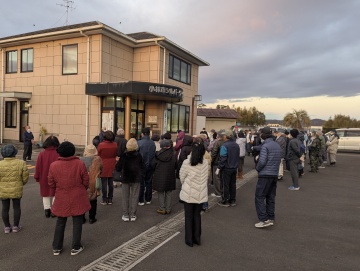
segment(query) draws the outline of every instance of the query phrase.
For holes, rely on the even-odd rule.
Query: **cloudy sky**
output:
[[[210,63],[210,67],[201,67],[200,72],[199,91],[203,98],[202,102],[211,107],[221,104],[244,107],[255,106],[269,118],[282,119],[286,113],[296,109],[305,109],[312,118],[326,119],[340,113],[360,120],[360,40],[359,36],[360,16],[360,0],[228,0],[224,1],[208,0],[183,0],[179,1],[163,0],[74,0],[74,9],[68,13],[68,23],[72,24],[96,20],[106,24],[126,34],[136,32],[146,31],[164,36]],[[0,30],[1,37],[65,25],[66,15],[63,0],[15,0],[16,9],[11,5],[2,5],[0,12],[2,23]]]

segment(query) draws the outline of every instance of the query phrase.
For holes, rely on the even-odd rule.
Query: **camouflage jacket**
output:
[[[317,136],[312,142],[310,146],[311,155],[318,155],[320,153],[321,147],[321,142],[319,138]]]

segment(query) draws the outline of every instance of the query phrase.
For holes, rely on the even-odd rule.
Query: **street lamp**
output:
[[[191,135],[194,135],[194,121],[195,105],[195,101],[198,102],[198,101],[202,101],[202,96],[200,95],[194,95],[192,98],[192,106],[191,123]]]

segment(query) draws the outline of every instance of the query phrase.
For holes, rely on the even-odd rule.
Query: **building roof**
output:
[[[197,115],[200,116],[204,116],[208,118],[221,118],[232,119],[236,119],[240,118],[240,114],[236,111],[232,109],[214,109],[198,108],[197,111]]]
[[[4,48],[35,43],[58,40],[100,34],[105,35],[109,37],[133,48],[136,48],[148,46],[161,46],[183,58],[190,61],[195,64],[201,66],[209,66],[210,64],[192,53],[163,36],[161,36],[147,32],[142,32],[127,34],[125,34],[107,25],[97,21],[93,21],[84,23],[52,28],[11,36],[0,38],[0,48]]]

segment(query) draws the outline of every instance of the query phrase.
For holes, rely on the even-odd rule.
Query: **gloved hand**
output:
[[[219,175],[220,171],[220,169],[218,167],[217,170],[215,172],[216,175]]]

